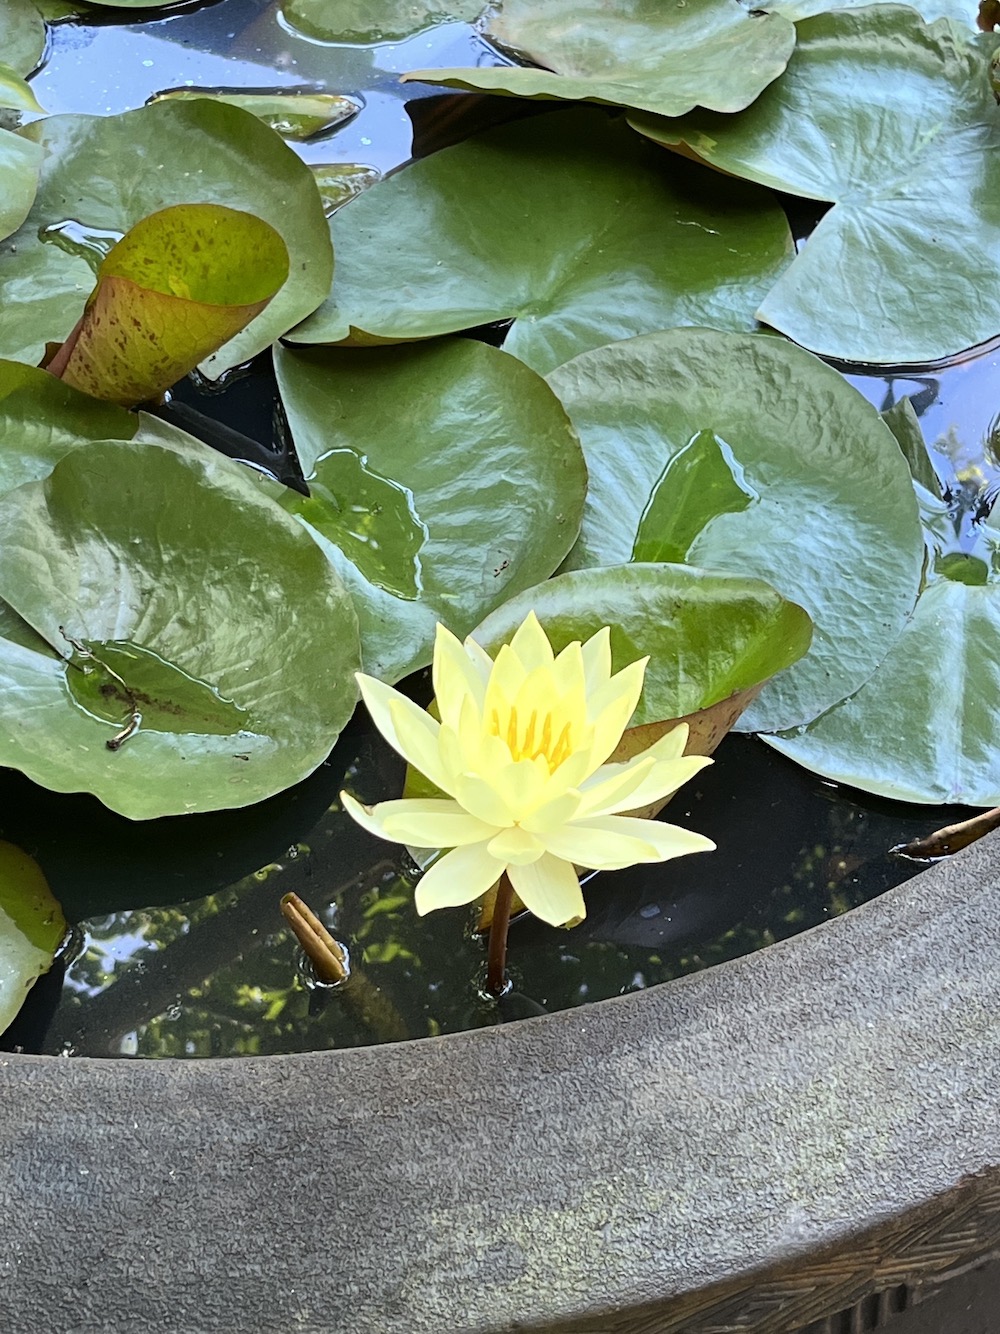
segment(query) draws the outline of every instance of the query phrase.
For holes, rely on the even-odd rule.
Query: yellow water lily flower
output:
[[[441,722],[390,686],[359,673],[361,693],[378,730],[409,763],[447,795],[442,798],[391,800],[369,808],[342,792],[343,806],[359,824],[380,838],[422,848],[451,848],[424,874],[415,891],[418,912],[471,903],[487,892],[505,872],[527,909],[550,924],[562,925],[585,917],[585,905],[574,864],[598,870],[616,869],[714,849],[711,840],[669,824],[618,814],[665,799],[712,761],[705,757],[683,755],[689,729],[681,725],[626,763],[608,763],[638,703],[648,658],[612,675],[609,627],[555,654],[533,611],[493,660],[471,637],[463,643],[438,624],[433,663],[433,684]]]

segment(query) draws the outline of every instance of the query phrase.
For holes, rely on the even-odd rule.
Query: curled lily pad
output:
[[[986,74],[996,37],[971,35],[946,21],[929,26],[904,6],[879,5],[815,17],[798,24],[798,43],[785,75],[749,109],[730,119],[700,111],[673,123],[644,115],[631,118],[636,129],[667,146],[681,146],[725,172],[812,199],[834,202],[802,250],[759,305],[758,317],[816,352],[846,360],[889,363],[925,362],[957,353],[1000,332],[1000,291],[994,277],[1000,264],[1000,225],[993,202],[1000,194],[1000,114]]]
[[[235,90],[184,88],[163,92],[149,100],[154,103],[161,101],[188,101],[201,98],[225,103],[239,108],[255,116],[283,138],[298,141],[307,140],[328,132],[358,113],[362,104],[352,97],[312,91],[302,92],[291,89],[268,93],[248,93]]]
[[[310,166],[327,216],[382,179],[382,174],[378,168],[366,164],[346,163],[310,164]]]
[[[0,495],[28,481],[39,480],[47,476],[58,461],[72,449],[93,440],[110,439],[130,439],[135,435],[139,418],[121,408],[97,401],[65,384],[45,371],[14,362],[0,361]]]
[[[793,255],[785,215],[767,193],[717,178],[702,168],[667,163],[599,110],[582,108],[508,125],[417,162],[373,187],[331,219],[338,275],[330,300],[289,336],[296,342],[389,342],[425,338],[499,320],[514,320],[504,348],[543,373],[585,349],[669,324],[706,323],[739,330],[755,326],[753,310]]]
[[[46,38],[45,25],[41,15],[31,0],[3,0],[0,10],[0,53],[5,64],[18,74],[29,75],[40,60],[44,51]]]
[[[450,21],[472,22],[484,8],[484,0],[319,0],[283,0],[282,11],[287,23],[302,34],[320,41],[367,44],[403,39],[431,26]]]
[[[248,472],[204,447],[111,441],[91,442],[66,454],[44,481],[28,483],[0,498],[0,594],[10,609],[0,624],[0,762],[57,791],[91,791],[113,809],[134,819],[247,805],[299,781],[325,758],[354,707],[359,653],[354,608],[335,571],[301,527],[263,494]]]
[[[1000,586],[995,582],[966,583],[961,574],[967,563],[953,568],[954,578],[938,578],[923,591],[911,618],[870,681],[807,727],[767,739],[780,753],[829,778],[884,796],[906,801],[994,806],[1000,804],[1000,717],[996,704],[1000,687]],[[984,565],[979,579],[987,578]]]
[[[0,841],[0,1035],[7,1029],[19,1011],[27,993],[38,977],[47,972],[66,932],[67,926],[60,905],[53,895],[37,862],[22,850],[6,841]]]
[[[617,564],[667,550],[675,560],[686,543],[685,563],[763,579],[809,612],[816,627],[810,652],[766,688],[740,724],[750,730],[770,730],[810,720],[854,690],[869,677],[913,608],[921,578],[923,542],[910,475],[899,446],[877,412],[836,371],[783,340],[702,330],[673,330],[586,352],[548,377],[580,435],[591,480],[580,539],[566,562],[572,569]],[[730,471],[728,487],[717,488],[722,467]],[[699,470],[707,483],[700,499]],[[692,524],[692,496],[698,499]]]
[[[560,404],[542,379],[516,359],[476,341],[455,339],[410,347],[353,351],[276,349],[275,360],[281,396],[311,494],[309,500],[286,491],[282,503],[315,531],[353,595],[358,611],[365,671],[393,681],[430,661],[438,619],[462,635],[508,596],[551,575],[577,538],[586,488],[586,471],[578,442]]]
[[[210,203],[250,213],[272,226],[286,244],[290,261],[289,279],[264,311],[201,366],[211,377],[257,353],[316,306],[329,289],[332,263],[328,228],[311,173],[288,146],[256,118],[236,108],[199,99],[192,102],[159,103],[113,117],[57,116],[32,123],[16,139],[35,155],[44,150],[44,165],[35,204],[20,231],[0,248],[0,354],[37,365],[48,342],[64,342],[80,316],[101,263],[112,246],[140,220],[173,204]]]
[[[29,112],[44,113],[44,109],[38,102],[29,83],[8,65],[0,62],[0,107]]]
[[[660,0],[619,0],[611,11],[603,0],[502,0],[488,25],[489,36],[543,69],[504,67],[413,71],[404,78],[454,87],[533,98],[591,101],[644,109],[672,117],[701,106],[728,113],[746,107],[784,70],[796,39],[792,24],[781,16],[748,11],[734,0],[686,0],[685,4],[665,4]]]
[[[160,394],[233,337],[263,311],[288,278],[288,251],[278,231],[256,216],[214,204],[190,204],[163,209],[138,222],[110,251],[98,267],[97,284],[77,327],[48,368],[68,384],[98,398],[130,406]]]
[[[492,655],[511,638],[528,613],[534,610],[556,652],[575,640],[584,640],[609,624],[614,670],[649,655],[642,696],[630,724],[632,728],[674,719],[703,710],[762,683],[797,662],[810,646],[811,622],[807,613],[760,580],[673,564],[640,563],[572,571],[517,595],[485,619],[472,635]]]

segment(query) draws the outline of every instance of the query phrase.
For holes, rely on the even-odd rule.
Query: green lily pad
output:
[[[747,107],[784,70],[795,43],[794,25],[781,16],[748,11],[734,0],[687,0],[682,4],[651,0],[618,0],[612,9],[602,0],[502,0],[487,27],[490,37],[540,68],[498,67],[412,71],[404,79],[530,98],[582,100],[643,109],[668,116],[680,116],[698,105],[729,113]]]
[[[206,448],[105,440],[69,452],[44,481],[28,483],[0,498],[0,595],[10,608],[0,625],[0,762],[57,791],[89,791],[114,810],[135,819],[247,805],[300,781],[326,757],[357,700],[354,672],[360,662],[355,611],[337,574],[301,526],[263,493],[250,473]],[[12,611],[43,640],[44,644],[10,622]]]
[[[284,506],[312,527],[353,595],[358,612],[365,670],[391,682],[430,662],[437,620],[463,635],[507,597],[548,577],[568,552],[578,534],[586,488],[586,472],[579,444],[562,408],[544,381],[519,361],[479,342],[455,339],[425,345],[353,351],[275,349],[280,392],[312,498],[284,492]]]
[[[636,129],[667,146],[681,145],[721,170],[801,196],[834,202],[796,259],[762,301],[757,316],[808,348],[839,359],[888,363],[925,362],[957,353],[1000,332],[1000,222],[993,202],[1000,194],[1000,113],[986,75],[996,36],[973,36],[947,21],[928,26],[903,6],[879,6],[818,16],[798,24],[798,43],[785,75],[750,108],[731,119],[700,112],[673,123],[642,115],[631,118]]]
[[[65,114],[35,122],[22,131],[38,144],[13,136],[35,155],[44,148],[45,158],[37,197],[25,224],[0,250],[0,355],[38,364],[48,342],[63,342],[79,319],[103,258],[124,233],[148,215],[175,204],[212,203],[249,213],[270,224],[281,235],[290,256],[289,280],[263,312],[201,366],[210,377],[253,356],[313,309],[329,290],[332,262],[328,228],[310,170],[281,139],[254,117],[233,107],[200,99],[189,103],[160,103],[108,118]]]
[[[600,110],[577,109],[507,125],[418,162],[373,187],[332,218],[330,226],[337,252],[337,280],[329,301],[290,335],[293,342],[389,342],[425,338],[499,320],[514,320],[504,348],[543,373],[585,349],[670,324],[709,324],[736,329],[755,328],[753,310],[793,256],[786,217],[768,193],[659,156]]]
[[[781,339],[702,330],[672,330],[587,352],[548,377],[580,436],[591,479],[581,536],[566,564],[570,568],[616,565],[642,556],[669,539],[674,553],[687,541],[686,563],[761,578],[807,610],[816,624],[812,647],[804,658],[767,687],[740,724],[748,730],[773,730],[809,721],[867,680],[913,608],[921,575],[923,546],[916,502],[904,456],[877,411],[833,369]],[[730,485],[714,509],[707,499],[696,505],[698,532],[685,515],[698,488],[697,471],[715,484],[722,463],[731,470]],[[687,450],[687,468],[677,472]],[[738,492],[748,503],[733,503]]]
[[[1000,683],[1000,584],[970,584],[958,579],[938,578],[923,591],[913,614],[876,673],[861,689],[805,728],[766,739],[774,748],[807,768],[836,781],[899,800],[991,807],[1000,804],[1000,717],[996,705]]]
[[[26,140],[21,134],[0,129],[0,240],[16,232],[28,215],[35,199],[42,162],[42,152],[37,145]]]
[[[758,8],[770,13],[781,14],[795,23],[824,13],[867,7],[873,0],[768,0],[758,5],[755,0],[740,0],[749,8]],[[925,22],[931,23],[943,18],[962,23],[977,31],[978,0],[915,0],[909,7],[915,10]]]
[[[122,408],[97,401],[60,381],[45,371],[16,362],[0,361],[0,496],[25,482],[39,480],[47,476],[58,461],[71,450],[92,440],[111,439],[129,440],[135,435],[139,419]]]
[[[444,4],[429,0],[283,0],[281,8],[286,22],[300,33],[316,40],[341,43],[370,44],[403,39],[432,26],[451,21],[473,22],[483,9],[485,0],[445,0]]]
[[[284,139],[304,141],[328,132],[357,114],[362,105],[356,99],[334,94],[285,90],[265,94],[213,89],[182,88],[158,94],[150,102],[208,99],[237,107],[255,116]]]
[[[17,110],[44,114],[44,109],[38,102],[30,85],[9,65],[0,62],[0,107]]]
[[[5,64],[21,75],[30,74],[38,64],[44,51],[46,39],[45,24],[38,10],[31,0],[4,0],[0,10],[0,50]]]
[[[47,972],[66,932],[67,926],[60,905],[54,897],[38,864],[22,850],[7,842],[0,841],[0,1035],[8,1028],[20,1009],[27,993],[38,977]]]
[[[558,576],[511,599],[482,622],[472,635],[493,657],[501,645],[509,641],[530,610],[534,610],[557,652],[574,640],[583,640],[610,624],[613,666],[617,670],[649,654],[642,696],[629,726],[639,726],[696,712],[766,680],[798,661],[810,646],[811,624],[808,614],[762,581],[678,565],[649,563],[580,570]]]
[[[257,217],[215,204],[190,204],[163,209],[138,222],[110,251],[98,269],[97,284],[75,329],[48,369],[68,384],[98,398],[129,406],[158,396],[233,337],[263,311],[288,278],[288,252],[278,231]]]

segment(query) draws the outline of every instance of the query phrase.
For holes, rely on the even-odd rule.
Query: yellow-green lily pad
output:
[[[66,932],[67,926],[60,905],[52,894],[45,877],[36,861],[21,849],[6,841],[0,841],[0,1035],[8,1028],[20,1009],[27,993],[38,977],[47,972]]]

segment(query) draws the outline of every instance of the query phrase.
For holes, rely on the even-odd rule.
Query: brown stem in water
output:
[[[922,860],[947,856],[964,848],[1000,826],[1000,806],[959,822],[942,828],[925,837],[891,848],[892,853]]]
[[[506,966],[507,940],[513,895],[513,886],[505,872],[498,884],[489,935],[486,989],[493,997],[502,995],[506,987]]]
[[[349,976],[343,949],[305,902],[296,893],[286,893],[280,901],[280,909],[310,961],[320,981],[329,984],[343,983]]]

